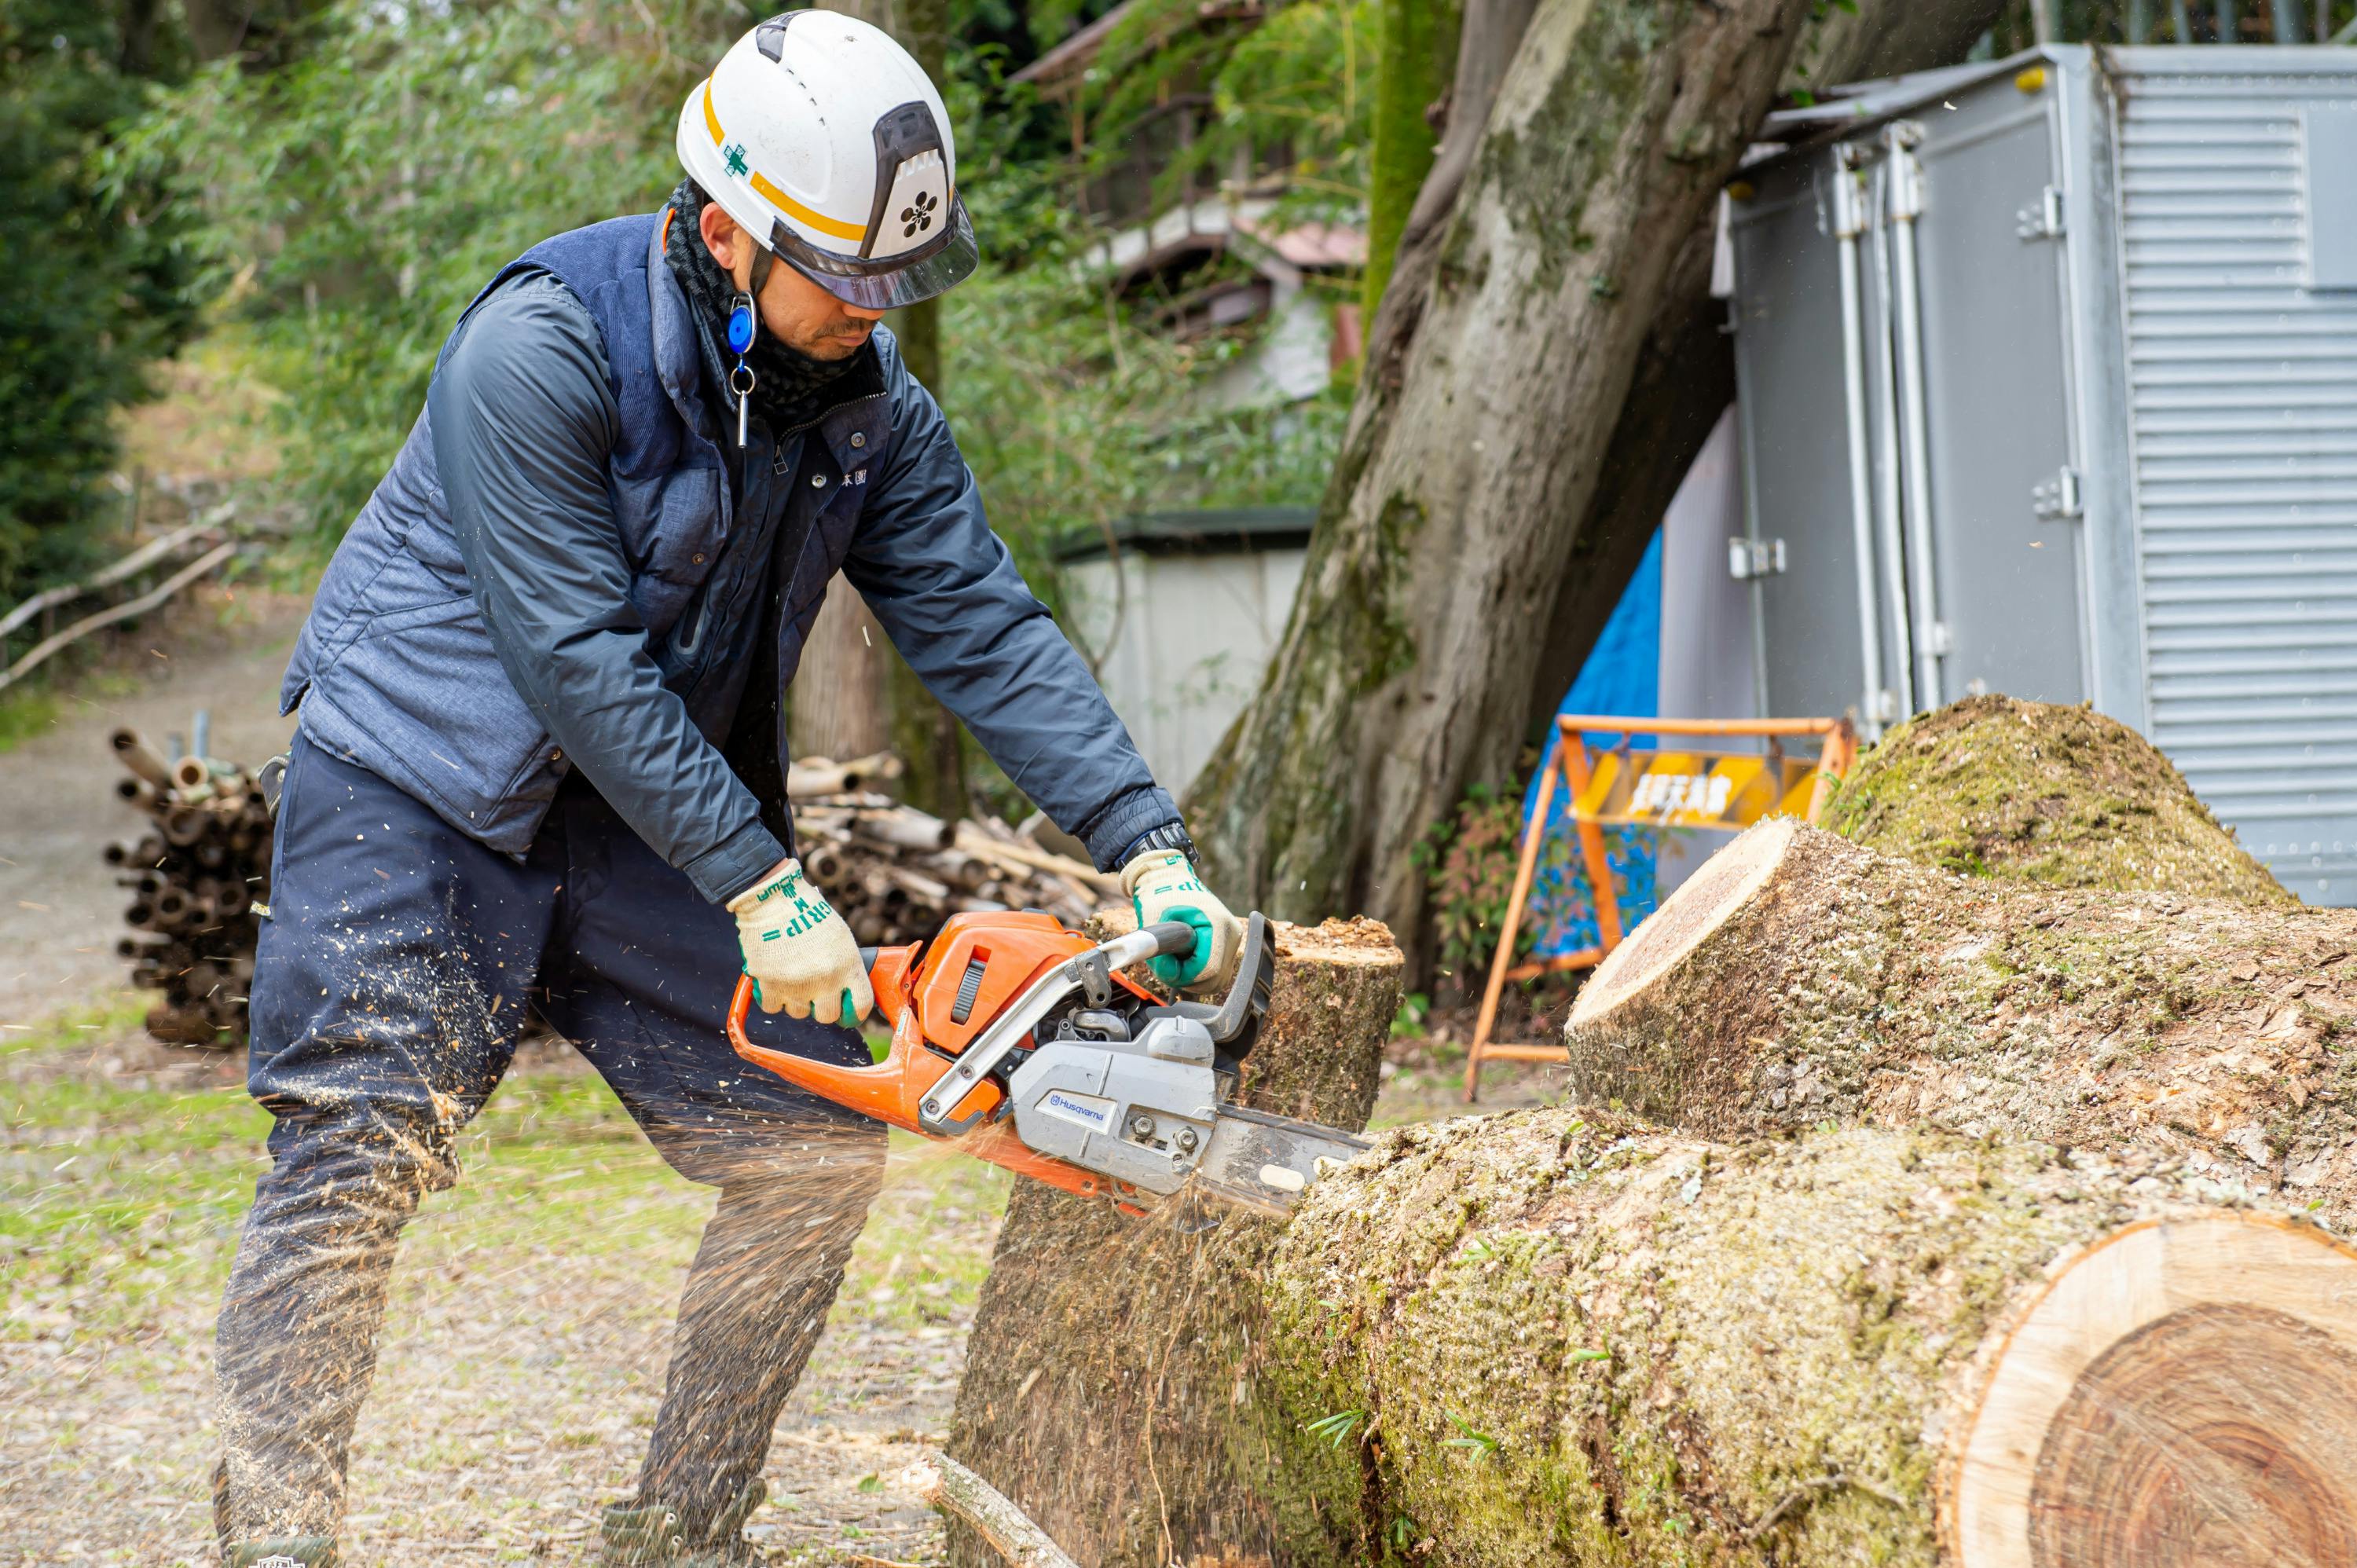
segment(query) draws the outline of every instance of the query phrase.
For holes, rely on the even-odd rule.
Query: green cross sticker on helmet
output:
[[[979,258],[971,221],[955,188],[954,150],[946,107],[937,89],[905,49],[872,25],[833,12],[802,9],[775,16],[743,35],[682,107],[675,145],[685,171],[738,225],[789,265],[849,304],[871,309],[894,308],[939,295],[971,274]]]

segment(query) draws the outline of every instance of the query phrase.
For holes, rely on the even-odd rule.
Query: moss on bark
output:
[[[2217,822],[2165,757],[2130,728],[2085,706],[2059,706],[1991,696],[1968,699],[1900,725],[1864,756],[1824,814],[1824,825],[1856,843],[1964,875],[2016,878],[2061,886],[2160,891],[2286,905],[2292,897]]]
[[[2357,1225],[2357,1053],[2349,1048],[2357,1000],[2357,913],[2147,893],[2120,894],[1956,877],[1783,821],[1751,829],[1746,845],[1785,840],[1772,875],[1701,940],[1626,995],[1619,976],[1642,973],[1722,898],[1707,867],[1600,970],[1567,1029],[1575,1097],[1625,1105],[1697,1134],[1736,1136],[1839,1122],[1914,1122],[2103,1151],[2136,1173],[2190,1170],[2244,1180],[2315,1209],[2338,1229]]]

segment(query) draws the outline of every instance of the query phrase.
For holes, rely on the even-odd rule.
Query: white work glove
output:
[[[1232,983],[1238,967],[1243,935],[1243,925],[1201,881],[1183,852],[1158,847],[1135,855],[1122,868],[1121,884],[1131,896],[1139,928],[1163,921],[1182,921],[1197,929],[1197,944],[1188,955],[1154,957],[1147,964],[1156,976],[1175,989],[1211,994],[1222,993]]]
[[[817,888],[807,882],[798,861],[788,857],[726,907],[737,921],[745,972],[755,982],[755,1001],[766,1014],[783,1010],[794,1018],[815,1018],[820,1024],[855,1026],[875,1004],[871,983],[847,926]]]

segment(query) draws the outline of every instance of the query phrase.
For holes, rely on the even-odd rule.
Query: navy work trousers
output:
[[[250,1090],[274,1117],[271,1168],[259,1180],[218,1320],[222,1527],[232,1540],[334,1535],[342,1517],[348,1445],[372,1373],[396,1239],[424,1194],[456,1181],[453,1140],[500,1083],[528,1014],[535,1012],[589,1058],[674,1170],[721,1193],[687,1282],[640,1496],[678,1510],[691,1531],[759,1475],[777,1413],[804,1365],[881,1176],[883,1131],[737,1058],[722,1027],[738,967],[735,926],[585,786],[567,785],[522,862],[478,844],[396,787],[297,736],[277,818],[270,918],[264,920],[252,993]],[[755,1015],[764,1043],[845,1064],[869,1059],[856,1031]]]

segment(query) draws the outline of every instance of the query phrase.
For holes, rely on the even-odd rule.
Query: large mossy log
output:
[[[2216,1204],[2199,1182],[2128,1177],[2103,1161],[1932,1133],[1853,1128],[1731,1148],[1667,1133],[1612,1112],[1562,1109],[1403,1129],[1308,1195],[1269,1262],[1267,1343],[1255,1394],[1294,1428],[1316,1420],[1358,1461],[1370,1560],[1452,1564],[1874,1564],[1977,1568],[2314,1568],[2357,1561],[2357,1259],[2316,1226]]]
[[[2147,890],[2288,905],[2292,897],[2214,818],[2164,755],[2131,728],[2086,706],[2061,706],[1992,695],[1966,699],[1899,725],[1862,757],[1825,811],[1824,826],[1865,846],[1964,874],[2118,891]]]
[[[1190,1229],[1199,1213],[1168,1207],[1139,1219],[1028,1182],[1014,1188],[970,1341],[948,1451],[1012,1498],[1079,1561],[1097,1568],[1212,1560],[1353,1563],[1361,1560],[1356,1468],[1347,1456],[1312,1449],[1254,1391],[1265,1347],[1259,1285],[1281,1227],[1250,1214],[1222,1214],[1211,1229]],[[1275,926],[1276,975],[1270,1011],[1239,1079],[1237,1101],[1258,1109],[1355,1130],[1373,1107],[1381,1053],[1400,1001],[1403,957],[1385,929],[1373,921],[1329,921],[1316,928]],[[952,1561],[974,1568],[999,1561],[971,1531],[952,1530]]]
[[[2146,893],[2118,894],[1947,875],[1781,819],[1752,829],[1712,859],[1598,969],[1577,1001],[1567,1031],[1575,1100],[1622,1104],[1680,1130],[1717,1138],[1801,1128],[1828,1121],[1918,1124],[2104,1153],[2136,1174],[2184,1170],[2283,1195],[2343,1230],[2357,1223],[2357,1057],[2347,1042],[2357,1003],[2357,912]]]

